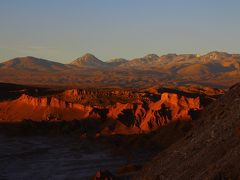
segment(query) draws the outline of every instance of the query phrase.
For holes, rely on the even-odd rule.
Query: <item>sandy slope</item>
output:
[[[156,156],[151,162],[147,164],[139,174],[134,179],[204,179],[240,179],[240,129],[240,83],[230,89],[228,93],[210,105],[204,110],[200,119],[196,123],[194,128],[181,140]]]

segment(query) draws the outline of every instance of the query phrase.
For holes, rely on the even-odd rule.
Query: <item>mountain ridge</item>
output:
[[[162,61],[168,59],[172,59],[175,57],[181,57],[186,59],[201,58],[208,58],[214,60],[222,60],[222,57],[229,57],[233,56],[235,58],[240,58],[240,54],[231,54],[224,52],[213,51],[203,55],[197,54],[168,54],[159,56],[156,54],[148,54],[142,57],[134,58],[129,60],[122,58],[115,58],[104,61],[103,61],[99,59],[94,55],[90,53],[86,53],[80,57],[74,60],[73,60],[69,63],[62,63],[41,58],[30,56],[18,57],[1,62],[0,63],[0,64],[4,64],[11,61],[19,60],[19,61],[28,59],[29,61],[34,60],[39,60],[66,65],[72,64],[79,65],[89,62],[107,63],[116,62],[128,62],[135,61],[139,59],[143,59],[151,61]]]
[[[97,58],[92,54],[88,53],[87,53],[82,56],[71,62],[70,64],[78,66],[87,66],[94,67],[92,66],[98,67],[102,67],[106,66],[106,63],[102,61]]]
[[[107,61],[102,61],[93,55],[88,53],[70,63],[63,64],[33,57],[24,57],[16,58],[0,63],[0,81],[21,84],[27,84],[31,85],[36,84],[50,85],[93,86],[132,87],[148,87],[156,85],[160,82],[164,84],[185,84],[193,82],[200,84],[214,84],[218,87],[227,87],[239,81],[240,81],[240,54],[230,54],[222,52],[211,52],[205,55],[191,54],[169,54],[161,56],[154,54],[149,54],[143,57],[130,60],[118,59]]]
[[[30,69],[41,69],[45,68],[51,70],[49,69],[60,68],[58,69],[64,68],[65,65],[61,63],[44,59],[39,58],[30,56],[25,56],[27,57],[19,57],[11,59],[1,63],[1,68],[14,68],[19,69],[23,68]]]

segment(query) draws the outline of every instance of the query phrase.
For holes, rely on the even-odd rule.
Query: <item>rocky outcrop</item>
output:
[[[108,105],[104,106],[100,105],[86,105],[79,103],[71,102],[61,99],[57,96],[39,97],[35,97],[24,94],[16,100],[0,102],[0,118],[5,121],[20,121],[24,119],[31,119],[35,121],[65,120],[69,121],[73,120],[90,119],[97,119],[104,122],[109,121],[103,128],[104,132],[110,131],[113,133],[125,133],[148,132],[156,129],[169,123],[180,120],[191,120],[192,118],[191,112],[201,110],[200,97],[192,98],[174,93],[165,93],[160,94],[157,101],[150,101],[138,100],[128,103],[120,103],[118,102],[112,105]],[[73,98],[87,93],[86,91],[80,90],[69,90],[64,92],[64,97],[68,96]]]
[[[191,113],[192,111],[196,111],[201,109],[200,99],[199,97],[195,98],[187,98],[187,97],[172,93],[163,93],[160,100],[156,102],[152,103],[149,104],[149,109],[146,113],[140,126],[142,130],[147,131],[151,130],[156,129],[159,127],[178,120],[191,120]]]
[[[0,102],[0,119],[5,122],[10,122],[21,121],[26,119],[30,119],[35,121],[64,120],[68,121],[88,118],[93,108],[90,106],[85,106],[81,104],[68,102],[57,98],[53,96],[47,97],[34,97],[24,94],[18,98],[19,99]]]
[[[45,107],[49,105],[50,99],[46,97],[42,97],[40,98],[29,96],[24,94],[17,100],[20,104],[21,103],[29,105],[36,107],[41,106],[41,107]]]
[[[56,108],[67,109],[65,108],[77,109],[83,111],[92,111],[90,110],[94,109],[89,106],[85,106],[81,104],[75,103],[67,102],[63,100],[58,99],[55,97],[34,97],[27,95],[23,94],[20,98],[15,101],[18,103],[20,103],[33,106],[34,107],[45,107]]]

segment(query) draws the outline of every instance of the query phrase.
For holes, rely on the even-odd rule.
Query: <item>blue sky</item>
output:
[[[240,0],[0,0],[0,61],[20,56],[34,56],[62,62],[68,62],[82,55],[87,52],[93,53],[99,58],[103,60],[119,57],[130,59],[143,56],[150,53],[155,53],[160,55],[170,53],[206,53],[213,50],[224,51],[232,53],[240,53]]]

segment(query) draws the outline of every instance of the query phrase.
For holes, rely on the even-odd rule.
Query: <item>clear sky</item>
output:
[[[204,53],[215,50],[233,53],[240,53],[240,0],[0,0],[0,61],[20,56],[34,56],[62,62],[68,62],[88,52],[103,60],[119,57],[130,59],[143,56],[150,53],[155,53],[159,55],[170,53]]]

